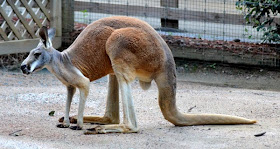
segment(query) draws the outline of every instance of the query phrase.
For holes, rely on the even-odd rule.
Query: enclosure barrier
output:
[[[133,0],[0,0],[0,55],[5,54],[28,52],[38,44],[38,28],[45,25],[57,28],[57,36],[54,42],[54,47],[57,48],[61,45],[65,48],[70,45],[86,25],[94,21],[104,17],[120,15],[136,17],[147,22],[157,30],[161,35],[173,37],[174,41],[170,42],[168,38],[165,39],[172,51],[174,56],[184,58],[209,61],[215,61],[241,64],[280,67],[279,58],[279,48],[258,47],[254,45],[251,47],[236,47],[237,43],[229,43],[228,41],[254,42],[259,44],[261,35],[251,26],[246,24],[242,14],[235,7],[236,0],[147,0],[143,1]],[[274,20],[280,21],[278,15]],[[216,45],[212,45],[215,41],[219,41]],[[181,36],[185,38],[177,38]]]
[[[261,42],[262,33],[256,31],[252,26],[247,24],[241,11],[236,9],[236,0],[150,0],[146,1],[128,0],[69,0],[74,2],[72,13],[74,10],[74,20],[76,29],[75,38],[87,24],[104,17],[120,15],[136,17],[147,22],[159,32],[163,36],[167,37],[165,39],[172,51],[174,57],[198,60],[207,61],[211,61],[228,63],[264,66],[280,67],[278,47],[260,46],[253,44]],[[280,22],[279,16],[275,16],[275,21]],[[251,42],[245,44],[242,42]],[[67,39],[72,38],[72,35]]]
[[[0,8],[0,55],[7,54],[28,52],[32,49],[36,47],[39,41],[38,36],[39,32],[39,28],[43,26],[47,26],[56,28],[56,36],[54,40],[53,46],[57,48],[61,46],[61,0],[4,0],[0,0],[1,7]]]

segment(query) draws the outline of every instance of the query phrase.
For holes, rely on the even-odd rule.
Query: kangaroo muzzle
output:
[[[23,64],[25,65],[21,65],[21,69],[24,74],[30,74],[30,67],[31,66],[27,65]]]

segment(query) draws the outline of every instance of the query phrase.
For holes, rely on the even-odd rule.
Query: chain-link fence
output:
[[[136,17],[147,22],[162,34],[172,35],[176,35],[213,40],[229,40],[239,39],[246,42],[256,42],[260,41],[261,34],[250,26],[246,24],[240,10],[237,10],[235,4],[237,0],[162,0],[144,0],[140,1],[136,0],[76,0],[74,5],[75,13],[75,22],[88,24],[100,18],[118,15],[123,15]]]
[[[71,5],[64,5],[65,9],[74,10],[74,18],[71,17],[73,12],[64,12],[63,17],[65,18],[69,17],[75,29],[70,35],[63,37],[71,44],[73,40],[87,24],[104,17],[124,15],[138,18],[147,22],[157,30],[162,35],[176,38],[165,38],[171,47],[171,49],[179,49],[173,46],[177,44],[182,52],[177,53],[182,57],[188,58],[226,62],[242,63],[257,65],[279,66],[278,58],[278,54],[276,50],[269,47],[257,47],[253,44],[261,42],[262,33],[257,31],[251,25],[247,25],[241,11],[236,8],[236,0],[144,0],[140,1],[136,0],[74,0]],[[63,26],[70,26],[66,19]],[[249,44],[240,44],[244,42],[251,43]],[[180,41],[174,41],[174,39],[178,39]],[[191,42],[195,46],[190,46]],[[177,50],[174,55],[176,57]],[[65,33],[68,34],[69,30]],[[186,39],[181,38],[186,37]]]

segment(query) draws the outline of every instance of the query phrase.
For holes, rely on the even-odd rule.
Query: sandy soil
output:
[[[0,70],[0,113],[1,117],[0,126],[0,148],[8,149],[12,148],[21,149],[30,148],[34,149],[41,148],[104,148],[192,148],[196,149],[207,148],[280,148],[280,121],[279,117],[280,113],[280,102],[279,100],[280,92],[212,86],[198,83],[191,83],[183,77],[179,77],[178,81],[177,102],[179,108],[182,112],[199,113],[211,113],[230,114],[258,120],[258,123],[254,125],[229,125],[223,126],[213,125],[182,127],[175,127],[163,118],[158,105],[157,96],[157,89],[154,83],[149,91],[143,91],[135,81],[132,85],[135,107],[140,129],[139,133],[127,134],[83,135],[83,131],[74,131],[67,128],[63,129],[56,128],[57,121],[59,117],[63,116],[66,97],[66,89],[55,77],[46,71],[40,72],[27,77],[18,72],[8,72]],[[85,114],[101,115],[104,113],[106,96],[107,90],[106,86],[107,80],[105,78],[91,83],[90,88],[90,94],[86,104]],[[77,114],[78,100],[78,94],[76,94],[71,109],[71,115]],[[254,135],[263,132],[267,133],[260,137],[255,137]],[[49,111],[55,111],[54,116],[49,116]],[[86,128],[92,127],[87,125]]]

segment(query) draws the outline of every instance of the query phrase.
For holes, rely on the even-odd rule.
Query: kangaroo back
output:
[[[144,32],[150,34],[148,35],[153,36],[152,39],[157,38],[156,40],[158,41],[162,40],[161,43],[166,44],[163,40],[152,27],[145,22],[135,18],[129,17],[118,16],[116,17],[110,17],[101,19],[94,22],[88,25],[81,33],[69,48],[65,50],[74,66],[78,68],[84,75],[92,81],[102,77],[110,73],[113,73],[111,61],[106,53],[106,43],[113,32],[117,30],[131,27],[140,29]]]

